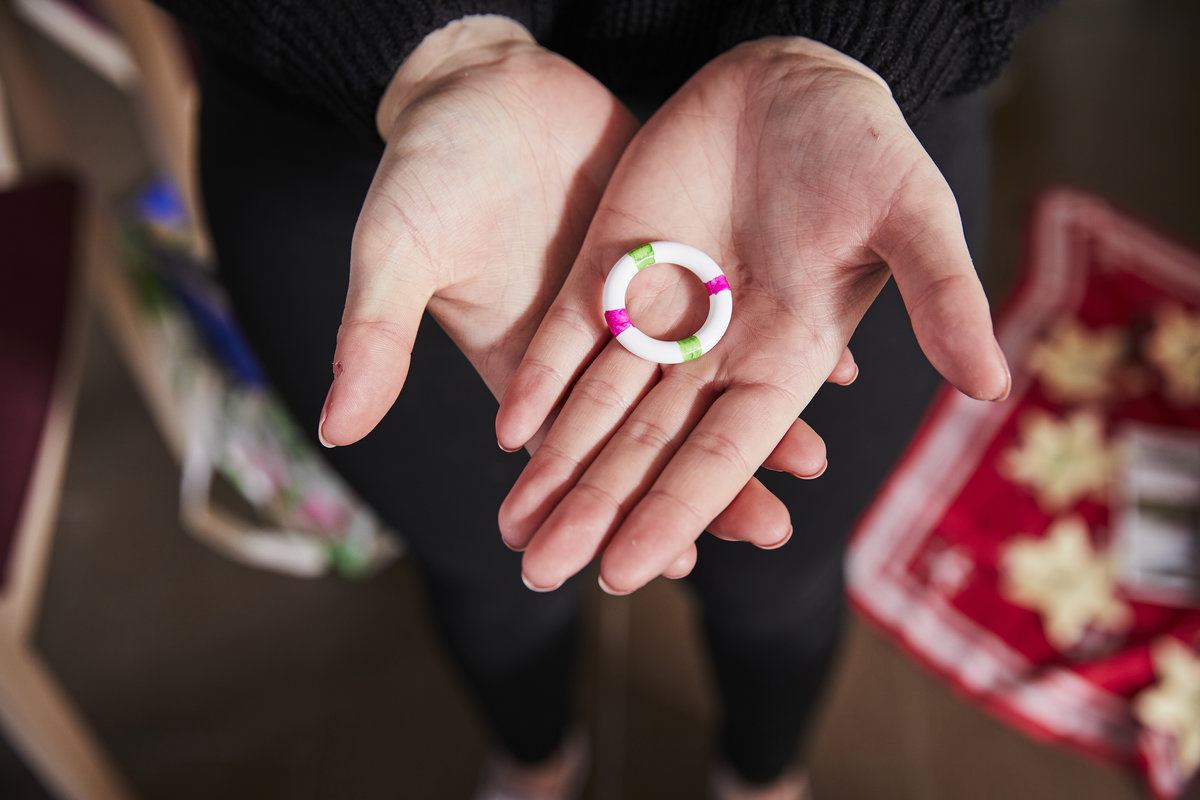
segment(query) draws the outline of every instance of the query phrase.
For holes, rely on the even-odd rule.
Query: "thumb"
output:
[[[346,306],[338,333],[333,365],[334,378],[318,422],[318,437],[326,447],[352,444],[368,434],[381,420],[395,401],[406,379],[413,347],[424,310],[432,294],[432,287],[395,277],[404,273],[402,269],[369,269],[352,257],[350,284]]]
[[[931,177],[928,191],[908,192],[905,200],[895,207],[877,234],[874,250],[889,264],[905,303],[918,343],[934,367],[964,394],[980,400],[1003,400],[1008,394],[1011,382],[1008,365],[994,336],[988,302],[972,264],[952,192],[930,162],[936,177]]]

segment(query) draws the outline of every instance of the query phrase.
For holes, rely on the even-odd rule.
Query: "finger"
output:
[[[771,470],[785,472],[802,479],[810,479],[818,477],[825,472],[827,464],[826,446],[822,438],[803,420],[797,419],[764,462],[763,466]]]
[[[596,322],[600,317],[599,293],[587,288],[594,281],[595,271],[577,264],[545,316],[501,400],[496,419],[496,434],[501,448],[512,451],[522,448],[536,433],[584,369],[599,353],[609,338],[608,330]]]
[[[790,538],[792,530],[789,512],[785,504],[753,477],[742,489],[733,500],[710,524],[707,529],[710,534],[727,541],[742,541],[749,542],[763,549],[776,549]]]
[[[688,437],[645,496],[631,509],[606,548],[600,570],[608,585],[618,591],[632,592],[662,572],[688,542],[694,541],[724,507],[730,503],[789,428],[805,398],[797,398],[782,389],[761,385],[737,386],[719,397]]]
[[[529,540],[521,565],[527,584],[544,589],[555,588],[588,564],[601,550],[630,507],[643,495],[698,420],[702,418],[714,396],[712,388],[689,372],[674,370],[639,402],[635,411],[612,435],[610,439]],[[689,543],[679,540],[669,555],[658,554],[659,575]]]
[[[962,392],[977,399],[1000,400],[1007,396],[1012,381],[1007,363],[994,336],[987,299],[973,267],[952,192],[930,162],[926,191],[908,191],[879,231],[872,246],[890,267],[909,313],[918,342],[934,367]]]
[[[838,385],[847,386],[853,383],[858,376],[858,367],[849,348],[845,348],[837,364],[828,377],[827,381]]]
[[[351,444],[366,435],[377,425],[397,398],[408,372],[413,347],[424,309],[432,293],[422,287],[396,279],[393,273],[377,272],[368,279],[363,270],[352,266],[350,289],[338,336],[333,365],[334,378],[318,424],[319,439],[328,447]]]
[[[693,570],[697,561],[697,547],[691,543],[662,574],[663,577],[673,580],[677,580],[687,577]],[[629,592],[620,592],[607,585],[602,576],[599,576],[598,582],[601,589],[610,595],[619,596],[629,594]]]
[[[603,445],[622,424],[630,411],[651,387],[659,372],[658,366],[632,356],[616,344],[605,349],[577,383],[550,431],[538,445],[530,460],[501,505],[498,518],[501,535],[510,548],[521,550],[567,492],[581,477]]]
[[[697,547],[693,544],[685,548],[684,552],[678,556],[668,569],[662,573],[663,577],[675,580],[683,578],[690,574],[694,568],[697,560]],[[605,584],[601,583],[602,589]]]
[[[509,451],[523,446],[534,436],[549,414],[562,403],[568,389],[612,337],[601,310],[600,292],[611,264],[601,265],[595,254],[621,255],[634,242],[655,240],[651,232],[637,238],[609,235],[591,235],[558,296],[547,313],[501,401],[497,414],[497,437],[501,447]],[[683,267],[657,266],[649,280],[639,276],[640,287],[635,283],[627,297],[629,312],[648,335],[669,340],[685,337],[684,331],[693,331],[703,322],[707,293],[700,282],[679,277],[690,276]]]

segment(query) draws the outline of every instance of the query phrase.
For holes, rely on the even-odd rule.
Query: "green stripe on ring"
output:
[[[628,253],[634,260],[637,268],[639,271],[655,263],[655,256],[652,245],[648,243],[638,247]]]
[[[702,346],[697,336],[694,335],[683,340],[677,342],[681,352],[683,361],[688,361],[696,358],[703,354]]]

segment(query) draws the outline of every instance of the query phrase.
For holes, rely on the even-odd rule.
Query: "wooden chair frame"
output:
[[[9,559],[8,577],[0,591],[0,726],[52,794],[70,800],[126,800],[133,796],[41,656],[35,651],[33,639],[56,521],[81,375],[90,300],[95,292],[94,276],[117,269],[109,228],[94,207],[80,214],[82,228],[78,233],[75,271],[58,374]],[[195,92],[179,49],[172,46],[166,16],[141,0],[105,0],[104,7],[116,32],[127,44],[137,69],[127,86],[147,120],[147,144],[153,161],[185,188],[189,202],[195,199],[195,183],[189,160]],[[7,0],[0,0],[0,190],[15,184],[23,172],[73,164],[58,114],[29,42],[31,32]]]

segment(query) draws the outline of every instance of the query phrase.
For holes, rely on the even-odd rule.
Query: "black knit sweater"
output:
[[[374,113],[380,97],[399,64],[429,33],[462,16],[497,13],[520,21],[541,44],[566,56],[596,76],[621,97],[643,102],[661,101],[709,59],[738,43],[770,35],[798,35],[821,41],[867,64],[888,82],[900,107],[912,121],[939,98],[976,89],[994,78],[1009,57],[1015,35],[1044,0],[343,0],[156,0],[179,17],[198,36],[242,60],[283,87],[307,95],[354,124],[374,130]]]

